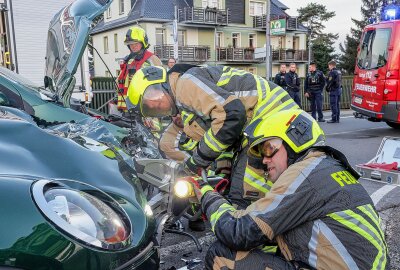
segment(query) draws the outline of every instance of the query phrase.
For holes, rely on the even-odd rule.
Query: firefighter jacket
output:
[[[311,149],[303,158],[287,168],[275,182],[265,197],[255,202],[244,210],[235,210],[222,196],[215,192],[203,190],[202,205],[203,212],[207,215],[217,239],[232,250],[249,250],[276,241],[284,257],[289,261],[297,261],[318,269],[389,269],[389,263],[387,247],[380,225],[379,217],[368,194],[358,181],[358,176],[347,162],[339,161],[336,156],[345,156],[332,148],[326,147],[339,154],[329,154],[324,150]]]
[[[286,73],[280,72],[277,74],[276,75],[274,79],[274,83],[280,86],[285,89],[286,85],[285,76]]]
[[[286,89],[289,90],[296,92],[299,92],[300,90],[300,78],[299,78],[297,73],[290,71],[285,74]]]
[[[141,68],[148,66],[162,66],[162,63],[160,59],[152,53],[147,50],[145,50],[143,54],[139,57],[133,58],[131,60],[129,56],[125,57],[124,61],[120,65],[120,73],[117,80],[118,82],[118,86],[117,99],[118,97],[117,106],[118,110],[126,113],[127,109],[125,101],[127,97],[127,91],[131,80],[136,71]]]
[[[285,90],[271,82],[267,81],[260,77],[244,71],[222,66],[213,67],[194,67],[183,73],[172,72],[169,76],[169,83],[184,124],[184,133],[199,143],[191,158],[185,161],[197,167],[206,168],[224,152],[237,152],[247,146],[242,134],[247,124],[268,114],[283,110],[299,108],[297,104],[293,101]],[[243,197],[253,200],[263,197],[265,192],[269,191],[269,186],[263,176],[263,170],[253,166],[246,161],[245,166],[244,190],[245,194]]]
[[[187,152],[180,149],[180,141],[183,134],[182,135],[183,130],[175,124],[172,122],[167,128],[162,135],[160,140],[160,144],[159,145],[160,149],[168,159],[170,159],[174,160],[178,162],[182,162],[186,159],[189,158],[189,154]],[[193,148],[196,146],[194,144]]]
[[[342,75],[340,71],[335,68],[333,68],[329,73],[328,75],[327,82],[326,90],[329,92],[333,92],[340,89],[342,85]]]
[[[325,85],[325,78],[322,72],[317,70],[318,71],[310,72],[308,73],[305,80],[304,85],[304,91],[307,93],[311,93],[315,92],[322,91]]]

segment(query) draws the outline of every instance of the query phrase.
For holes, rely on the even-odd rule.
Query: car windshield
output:
[[[391,31],[388,27],[384,29],[379,29],[367,31],[364,35],[362,40],[361,47],[358,57],[357,62],[359,68],[364,69],[375,69],[383,66],[386,64],[388,55],[388,48],[390,40]]]

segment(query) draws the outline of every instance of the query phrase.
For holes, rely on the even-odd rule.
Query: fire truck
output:
[[[400,129],[400,26],[400,6],[389,5],[383,10],[380,22],[371,24],[364,28],[359,47],[356,62],[353,86],[351,107],[355,112],[356,117],[368,118],[368,120],[377,122],[384,121],[392,128]]]

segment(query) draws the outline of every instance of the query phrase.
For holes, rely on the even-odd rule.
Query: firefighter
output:
[[[274,83],[280,86],[285,89],[286,87],[285,77],[286,73],[286,64],[281,64],[280,68],[280,72],[276,74],[276,75],[274,79]]]
[[[289,73],[288,71],[285,75],[286,90],[287,90],[289,94],[299,106],[300,107],[301,106],[300,93],[300,79],[297,73],[296,72],[296,65],[295,63],[291,63],[289,67]]]
[[[336,62],[332,60],[328,64],[329,72],[327,80],[327,84],[326,89],[328,93],[329,91],[330,105],[332,114],[331,116],[331,120],[327,121],[327,123],[339,123],[340,119],[340,100],[342,89],[342,75],[340,71],[336,69]]]
[[[387,246],[381,228],[378,214],[369,195],[358,181],[359,176],[349,164],[345,156],[340,152],[324,144],[324,133],[314,118],[300,110],[287,110],[275,113],[252,123],[246,131],[250,136],[249,156],[262,157],[269,178],[273,183],[270,192],[244,210],[236,210],[230,203],[203,181],[192,179],[194,189],[203,211],[207,216],[217,240],[208,250],[205,260],[206,269],[294,269],[390,269]],[[281,251],[281,255],[274,255],[264,252],[262,246],[276,241]]]
[[[162,66],[162,63],[158,57],[148,50],[149,46],[147,34],[146,35],[145,30],[138,26],[129,27],[125,37],[124,44],[129,48],[130,52],[120,63],[120,73],[117,80],[118,80],[119,91],[117,93],[117,110],[122,113],[122,116],[129,117],[127,110],[125,101],[127,97],[127,92],[130,81],[135,72],[141,68],[147,66]],[[143,122],[148,127],[154,132],[157,132],[161,129],[160,122],[156,119],[145,118]]]
[[[325,78],[322,72],[317,69],[315,62],[311,62],[309,68],[309,72],[306,77],[304,87],[305,96],[310,100],[311,112],[313,118],[317,120],[317,113],[318,115],[318,122],[325,122],[322,111],[323,97],[323,91],[325,84]]]
[[[181,114],[185,133],[198,144],[192,156],[184,162],[184,168],[189,173],[198,173],[200,168],[206,168],[224,152],[231,151],[236,155],[232,173],[229,197],[236,204],[243,208],[253,201],[263,197],[270,187],[270,183],[266,182],[264,178],[262,164],[259,159],[248,159],[246,154],[247,142],[243,135],[243,130],[250,121],[278,111],[299,108],[290,97],[285,90],[271,82],[269,82],[258,76],[226,66],[193,67],[179,72],[169,72],[168,78],[165,69],[157,67],[151,67],[142,69],[136,73],[128,90],[129,106],[139,111],[143,116],[167,116]],[[179,63],[173,67],[179,67]]]

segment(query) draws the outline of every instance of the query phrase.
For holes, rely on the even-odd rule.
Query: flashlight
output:
[[[181,181],[177,181],[174,187],[174,194],[180,198],[186,198],[195,196],[193,189],[192,184],[186,181],[180,180]]]

